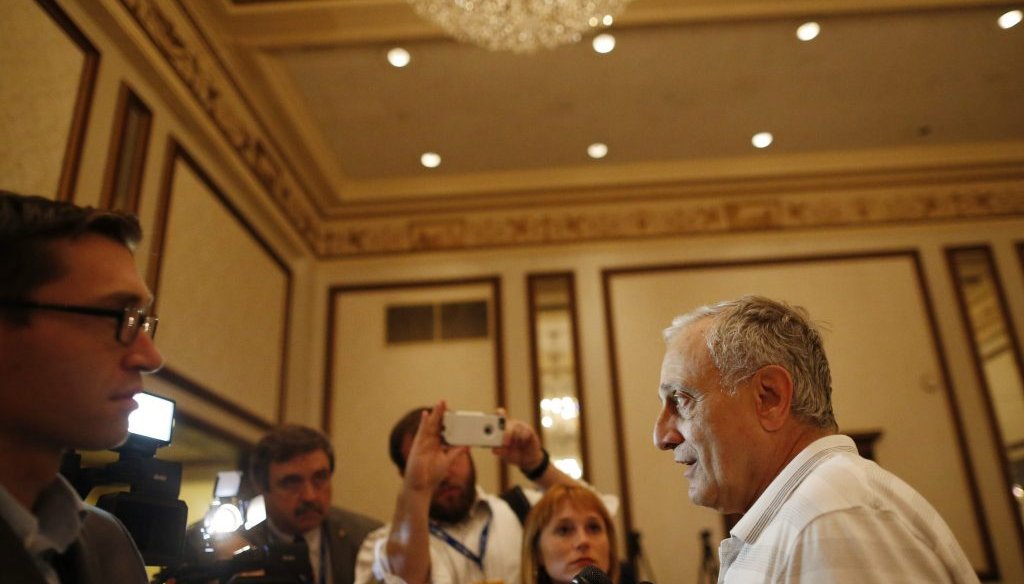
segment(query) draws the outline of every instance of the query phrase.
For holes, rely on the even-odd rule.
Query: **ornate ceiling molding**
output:
[[[318,213],[281,152],[264,129],[252,108],[214,52],[181,8],[156,0],[120,0],[122,4],[181,81],[226,143],[296,230],[311,248],[315,241],[318,222]]]
[[[316,246],[317,254],[330,259],[374,255],[558,244],[714,234],[919,223],[971,219],[1024,217],[1024,181],[1009,184],[933,187],[929,189],[909,188],[905,192],[883,191],[868,193],[810,193],[795,195],[720,197],[695,200],[633,204],[595,205],[585,208],[548,208],[524,212],[488,213],[419,219],[335,223],[326,227]]]
[[[762,187],[762,192],[735,191],[723,196],[701,195],[685,185],[668,186],[665,198],[637,201],[630,196],[631,188],[619,188],[620,195],[611,200],[597,198],[537,207],[477,208],[419,215],[414,210],[385,217],[328,217],[318,208],[240,88],[178,0],[119,0],[197,103],[226,148],[232,150],[312,251],[321,258],[347,258],[379,255],[698,235],[703,234],[823,228],[1024,216],[1024,179],[1019,162],[1007,161],[1000,168],[976,177],[965,171],[961,179],[937,185],[914,182],[857,190],[845,189],[823,176],[820,189],[788,191],[784,185]]]

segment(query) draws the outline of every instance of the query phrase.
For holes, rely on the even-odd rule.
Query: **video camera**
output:
[[[187,505],[178,499],[182,473],[181,463],[154,459],[157,449],[170,444],[173,430],[175,401],[148,393],[140,393],[134,397],[139,406],[129,417],[129,436],[125,443],[113,449],[120,456],[117,461],[100,468],[81,468],[81,455],[73,451],[66,452],[62,461],[61,472],[84,500],[96,486],[126,484],[130,486],[130,491],[104,494],[97,500],[97,506],[115,515],[126,527],[139,549],[146,565],[163,566],[176,564],[181,561],[187,520]]]
[[[210,582],[217,582],[221,584],[303,584],[312,582],[312,569],[306,544],[302,543],[274,543],[261,546],[247,546],[238,551],[231,558],[195,564],[186,564],[161,571],[155,578],[154,582],[163,583],[173,579],[176,584],[206,584]]]

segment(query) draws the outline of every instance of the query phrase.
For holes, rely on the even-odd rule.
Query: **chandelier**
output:
[[[577,42],[588,32],[608,26],[629,0],[408,0],[419,15],[439,25],[449,34],[459,40],[469,42],[493,51],[510,51],[518,53],[531,53],[541,49],[551,49],[564,44]]]

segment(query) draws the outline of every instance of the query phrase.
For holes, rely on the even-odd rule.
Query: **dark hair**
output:
[[[334,449],[327,437],[320,431],[304,426],[293,424],[286,424],[274,428],[260,439],[251,455],[249,470],[252,483],[263,490],[269,489],[269,468],[271,463],[281,463],[286,462],[297,456],[320,450],[325,452],[329,460],[329,466],[332,473],[335,467]]]
[[[422,411],[429,411],[433,408],[427,407],[417,407],[406,414],[395,424],[391,431],[389,438],[389,454],[391,459],[401,472],[404,473],[406,460],[402,452],[402,447],[404,442],[407,437],[414,437],[419,428]]]
[[[0,300],[25,300],[36,288],[61,276],[66,270],[54,252],[51,244],[62,239],[75,239],[86,234],[97,234],[123,244],[132,251],[141,238],[141,228],[137,217],[123,212],[77,206],[69,202],[55,201],[37,196],[25,196],[0,189]],[[17,324],[24,324],[26,316],[21,313],[0,312],[0,315]]]

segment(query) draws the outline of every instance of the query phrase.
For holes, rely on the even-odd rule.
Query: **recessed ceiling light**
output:
[[[587,152],[590,157],[594,159],[600,159],[605,157],[608,152],[608,148],[606,144],[602,143],[593,143],[587,147]]]
[[[429,168],[434,168],[438,167],[441,163],[441,157],[439,154],[432,152],[427,152],[421,155],[421,163],[424,167]]]
[[[403,48],[400,47],[396,47],[389,50],[387,54],[387,61],[393,66],[397,68],[402,68],[409,64],[411,57],[409,52]]]
[[[812,40],[818,36],[820,32],[820,26],[815,22],[806,22],[797,28],[796,36],[802,41],[808,41]]]
[[[607,14],[602,17],[602,24],[605,26],[610,26],[613,24],[614,20],[613,16],[611,14]]]
[[[610,53],[615,47],[616,41],[614,36],[608,33],[604,33],[594,37],[592,44],[594,50],[598,53],[603,54]]]
[[[1020,23],[1024,17],[1024,13],[1020,10],[1011,10],[1001,15],[998,20],[998,25],[1005,30],[1013,27]]]
[[[752,137],[751,142],[754,147],[761,149],[765,148],[771,145],[773,141],[773,135],[768,132],[761,132],[756,134]]]

